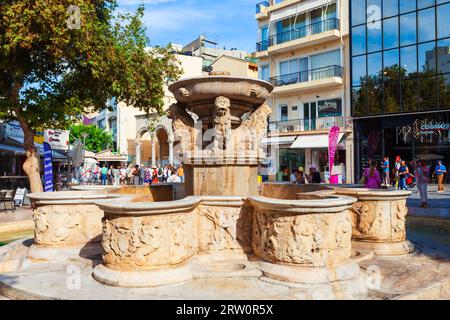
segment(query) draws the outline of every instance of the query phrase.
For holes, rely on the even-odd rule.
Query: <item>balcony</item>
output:
[[[256,14],[260,14],[262,12],[261,7],[265,7],[266,8],[270,6],[269,1],[263,1],[257,4],[256,5]]]
[[[268,49],[269,41],[265,40],[267,41],[262,41],[257,43],[256,47],[256,51],[259,52],[267,51]]]
[[[271,132],[284,133],[302,132],[313,131],[327,131],[332,127],[336,125],[342,128],[347,128],[347,122],[345,117],[339,116],[335,116],[331,117],[324,117],[309,119],[300,119],[285,121],[270,122],[269,129],[270,127]]]
[[[274,92],[284,92],[295,91],[301,89],[313,89],[337,86],[342,85],[342,81],[343,67],[336,65],[329,66],[283,75],[275,77],[271,77],[269,82],[276,87]]]
[[[333,40],[338,40],[340,37],[340,20],[335,18],[330,19],[315,23],[295,29],[273,35],[269,37],[269,46],[268,51],[271,53],[280,53],[301,48],[305,46],[315,45]]]

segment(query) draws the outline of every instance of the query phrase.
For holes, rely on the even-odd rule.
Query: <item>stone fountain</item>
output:
[[[320,185],[298,186],[286,184],[272,184],[258,185],[257,166],[265,154],[260,142],[265,137],[271,109],[265,103],[273,87],[265,81],[219,75],[180,80],[169,87],[178,102],[169,108],[176,140],[175,153],[185,163],[186,185],[166,185],[155,188],[132,187],[79,189],[73,192],[30,195],[34,209],[35,231],[34,243],[30,248],[25,242],[12,244],[0,250],[0,270],[14,274],[32,266],[38,270],[41,263],[64,270],[67,264],[92,259],[96,263],[84,267],[92,276],[87,279],[92,292],[107,293],[110,288],[141,288],[157,298],[161,292],[175,293],[174,284],[187,291],[182,297],[195,298],[197,286],[210,285],[215,291],[222,281],[235,281],[235,293],[247,290],[254,298],[285,297],[282,292],[295,294],[289,298],[311,298],[350,299],[367,297],[366,273],[361,270],[359,264],[363,259],[370,259],[374,254],[403,255],[411,253],[413,248],[406,240],[405,222],[407,210],[404,204],[409,192],[378,191],[374,193],[358,186],[342,188]],[[251,290],[264,287],[274,295]],[[39,271],[29,272],[39,280]]]

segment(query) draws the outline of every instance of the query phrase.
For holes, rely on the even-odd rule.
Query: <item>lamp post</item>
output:
[[[88,133],[84,132],[80,134],[82,135],[81,136],[83,139],[83,144],[85,150],[86,147],[86,139],[89,135]]]

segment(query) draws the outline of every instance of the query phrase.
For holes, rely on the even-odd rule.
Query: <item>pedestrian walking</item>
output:
[[[135,185],[139,185],[140,175],[140,169],[138,164],[136,164],[132,171],[133,180],[133,184]]]
[[[423,208],[427,208],[428,206],[427,190],[429,181],[430,169],[426,164],[425,160],[421,159],[423,160],[418,160],[414,163],[413,161],[412,163],[414,166],[417,185],[421,200],[421,207]]]
[[[386,188],[389,187],[390,183],[390,168],[389,157],[385,156],[383,159],[382,167],[383,169],[383,183]]]
[[[107,181],[108,167],[107,169],[106,164],[103,164],[103,165],[100,172],[101,172],[101,179],[102,185],[107,185]]]
[[[393,170],[394,176],[394,184],[393,186],[397,189],[399,189],[399,185],[400,179],[399,174],[399,170],[401,166],[401,160],[400,156],[397,156],[395,162]]]
[[[440,193],[444,192],[444,177],[446,173],[447,175],[447,170],[445,166],[443,165],[442,160],[438,160],[437,164],[434,171],[433,176],[437,178],[438,186],[438,192]]]
[[[369,168],[366,168],[363,173],[364,187],[370,189],[380,189],[381,187],[381,178],[379,173],[377,169],[377,163],[375,160],[371,160]]]
[[[402,190],[408,190],[407,183],[406,185],[406,180],[409,174],[409,169],[404,160],[403,161],[402,159],[401,164],[398,170],[399,184],[399,189]]]
[[[184,175],[184,169],[182,164],[180,164],[177,170],[177,173],[180,178],[181,182],[183,183],[185,182],[184,178],[185,180]]]
[[[119,186],[120,184],[120,180],[121,174],[120,170],[118,166],[113,166],[112,173],[114,180],[114,186]]]

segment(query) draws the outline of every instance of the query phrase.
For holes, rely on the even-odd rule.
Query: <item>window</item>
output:
[[[407,78],[411,77],[413,75],[417,72],[417,46],[413,46],[405,47],[400,49],[400,53],[401,65],[402,71],[404,71],[404,77]]]
[[[432,8],[420,11],[419,10],[418,17],[418,41],[421,42],[429,41],[435,39],[435,8]]]
[[[340,50],[333,50],[335,51],[331,51],[313,55],[310,57],[311,63],[311,69],[316,69],[328,66],[339,65],[341,64],[341,61]]]
[[[269,65],[263,65],[265,66],[261,66],[259,70],[259,78],[260,80],[269,81],[270,77],[270,69]]]
[[[353,64],[352,73],[352,84],[355,86],[360,85],[363,81],[363,80],[366,76],[366,56],[364,55],[362,56],[354,57],[352,60],[352,66]]]
[[[399,43],[398,21],[398,17],[395,17],[383,20],[383,25],[384,39],[383,43],[384,45],[384,49],[389,49],[397,47]]]
[[[288,121],[288,106],[286,105],[282,105],[278,108],[280,108],[280,121]]]
[[[354,27],[352,30],[352,51],[354,55],[357,55],[366,53],[366,29],[365,25],[361,25],[363,26]]]
[[[383,17],[390,17],[394,16],[398,14],[398,0],[383,0]]]
[[[371,54],[367,56],[368,60],[368,77],[369,77],[375,80],[380,80],[382,79],[378,79],[380,75],[380,73],[382,69],[382,53],[381,52],[377,53]]]
[[[401,13],[405,13],[410,12],[416,10],[416,1],[412,0],[399,0],[400,12]]]
[[[318,117],[331,117],[342,116],[342,103],[341,99],[334,99],[330,100],[318,101]]]
[[[416,16],[416,12],[404,15],[403,14],[400,18],[400,45],[403,46],[416,43],[417,33]]]
[[[106,120],[104,119],[100,119],[102,120],[98,120],[97,124],[98,128],[103,129],[106,127]]]
[[[366,0],[355,0],[351,1],[351,10],[352,8],[351,14],[351,18],[352,26],[363,24],[366,22]],[[407,0],[410,1],[412,0]]]
[[[437,7],[437,37],[439,38],[450,37],[450,29],[449,25],[448,20],[450,17],[450,3],[443,5]]]
[[[417,5],[418,9],[420,9],[432,6],[435,4],[435,0],[417,0]],[[409,0],[412,2],[414,1]]]

